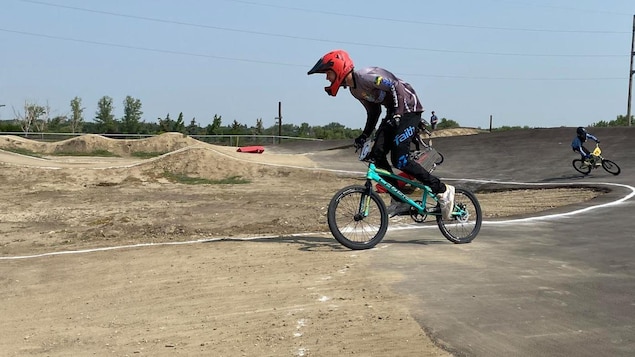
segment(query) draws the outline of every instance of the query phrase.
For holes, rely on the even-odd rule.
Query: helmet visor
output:
[[[315,74],[316,73],[326,73],[328,70],[333,68],[333,62],[331,61],[325,63],[323,59],[324,58],[320,58],[314,66],[307,73],[307,75]]]

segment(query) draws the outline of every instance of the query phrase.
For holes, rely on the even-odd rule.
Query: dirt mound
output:
[[[471,128],[448,128],[450,129],[445,129],[435,130],[432,135],[434,137],[445,137],[456,136],[475,135],[480,133],[481,131],[477,129]]]
[[[46,143],[40,142],[33,140],[23,138],[18,136],[10,135],[0,135],[0,149],[12,150],[13,149],[25,149],[34,152],[44,152],[47,148],[48,144]]]
[[[98,150],[105,150],[120,156],[129,156],[135,152],[158,153],[165,153],[173,151],[189,146],[201,144],[201,142],[185,135],[178,133],[165,133],[160,135],[144,139],[113,139],[104,137],[99,135],[89,134],[55,143],[51,143],[47,153],[54,153],[76,152],[89,153]]]
[[[213,145],[203,146],[190,146],[161,156],[143,163],[135,168],[138,172],[153,176],[160,175],[165,172],[215,180],[219,180],[231,177],[240,177],[252,180],[260,179],[266,176],[271,178],[290,177],[295,177],[299,179],[318,179],[325,176],[333,176],[333,174],[321,171],[260,163],[247,160],[242,160],[229,153],[224,153],[215,149]],[[251,155],[250,158],[262,158],[258,155]]]
[[[165,153],[177,150],[185,147],[202,144],[202,142],[180,133],[165,133],[160,135],[144,139],[113,139],[94,134],[86,134],[72,138],[57,142],[50,143],[40,142],[15,136],[0,136],[0,148],[7,149],[14,149],[19,148],[39,153],[48,154],[75,153],[91,153],[97,151],[107,151],[119,156],[129,156],[136,152],[157,153]]]
[[[235,148],[212,145],[192,138],[180,133],[166,133],[143,139],[113,139],[95,134],[85,134],[58,142],[43,142],[12,135],[0,136],[0,149],[10,150],[21,149],[46,155],[67,154],[71,153],[88,154],[100,151],[106,151],[121,157],[129,157],[136,153],[159,153],[163,154],[175,151],[189,146],[202,146],[215,147],[224,152],[234,152]],[[443,137],[479,134],[479,130],[470,128],[454,128],[434,131],[433,137]],[[253,156],[250,161],[258,161]]]

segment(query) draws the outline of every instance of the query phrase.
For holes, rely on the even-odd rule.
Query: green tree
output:
[[[51,110],[51,109],[47,102],[47,105],[43,107],[44,109],[43,115],[42,115],[37,119],[34,121],[34,125],[37,131],[41,133],[47,132],[48,131],[51,118],[50,116]]]
[[[184,117],[182,112],[181,111],[172,129],[173,132],[176,132],[185,133],[185,130]]]
[[[21,129],[19,125],[16,121],[7,120],[4,120],[0,121],[0,131],[5,132],[17,132],[21,130]]]
[[[19,112],[15,113],[16,119],[21,128],[23,132],[27,135],[38,122],[42,120],[41,118],[47,113],[46,108],[31,102],[25,101],[24,108],[24,113]]]
[[[98,102],[98,109],[96,112],[94,120],[100,133],[116,133],[117,129],[117,122],[115,118],[113,113],[114,109],[113,104],[113,99],[108,96],[103,96]]]
[[[124,115],[122,119],[121,128],[123,133],[127,133],[131,134],[140,132],[142,119],[141,118],[143,113],[141,109],[142,105],[141,101],[132,97],[128,95],[123,102],[124,106]]]
[[[304,122],[303,123],[302,122],[298,131],[298,136],[303,137],[310,137],[311,133],[311,128],[308,123]]]
[[[438,123],[436,129],[443,129],[456,128],[460,127],[459,123],[455,121],[450,119],[442,118]]]
[[[230,132],[230,133],[235,135],[244,134],[247,128],[246,126],[241,124],[236,120],[235,119],[231,125]]]
[[[209,135],[217,135],[222,134],[221,128],[222,122],[222,117],[216,114],[215,114],[213,118],[213,119],[212,123],[207,126],[206,129],[206,134]]]
[[[196,122],[196,118],[192,118],[189,125],[186,127],[186,131],[188,135],[194,135],[198,134],[200,128]]]
[[[71,132],[73,133],[80,132],[82,128],[84,122],[83,111],[86,109],[82,105],[82,99],[76,96],[72,99],[70,103],[71,107],[71,115],[69,123]]]
[[[322,139],[343,139],[347,138],[346,133],[346,127],[343,125],[335,122],[331,122],[323,128],[325,137]]]
[[[602,120],[592,124],[591,126],[596,127],[609,127],[624,126],[628,126],[629,122],[626,115],[618,115],[615,120],[607,121]]]
[[[258,118],[256,121],[256,126],[254,129],[254,134],[257,135],[263,135],[264,133],[264,128],[262,118]]]
[[[171,132],[173,127],[174,127],[175,122],[170,118],[170,114],[168,112],[166,116],[164,119],[160,118],[158,118],[159,124],[159,131],[164,133],[167,132]]]
[[[59,115],[52,118],[49,122],[47,126],[49,132],[63,132],[65,126],[68,121],[66,116]]]

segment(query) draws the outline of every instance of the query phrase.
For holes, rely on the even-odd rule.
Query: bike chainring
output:
[[[427,214],[420,214],[418,211],[415,207],[411,206],[409,211],[410,215],[410,216],[413,220],[414,221],[418,223],[422,223],[426,220],[427,216]],[[419,200],[414,201],[419,205],[423,205],[423,202]]]

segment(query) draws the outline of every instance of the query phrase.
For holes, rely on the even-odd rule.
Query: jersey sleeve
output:
[[[364,100],[360,99],[360,101],[366,110],[367,114],[366,124],[362,132],[368,137],[373,132],[381,114],[381,105],[378,103],[374,103]]]
[[[400,115],[404,114],[404,109],[402,105],[400,109],[400,103],[404,101],[398,99],[403,97],[403,94],[399,92],[398,84],[397,80],[386,77],[378,75],[374,78],[373,83],[376,88],[386,92],[390,93],[393,99],[393,107],[390,111],[394,114],[398,114]]]
[[[595,141],[596,143],[599,142],[599,139],[595,136],[591,134],[587,133],[587,137]]]

